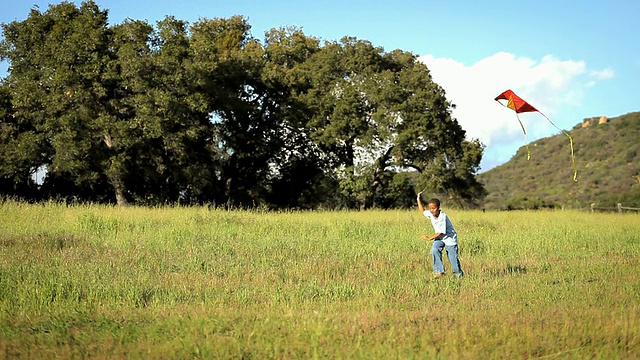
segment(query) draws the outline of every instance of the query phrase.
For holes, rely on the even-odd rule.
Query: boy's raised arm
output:
[[[419,192],[417,196],[417,202],[420,213],[423,214],[425,210],[421,200],[421,196],[422,192]]]

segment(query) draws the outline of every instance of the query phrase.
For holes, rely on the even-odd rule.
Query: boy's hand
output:
[[[432,239],[425,235],[423,235],[423,240],[431,241]]]

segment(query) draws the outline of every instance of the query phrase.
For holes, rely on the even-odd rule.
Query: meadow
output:
[[[460,258],[466,277],[431,279],[430,245],[420,235],[433,233],[429,223],[416,211],[354,211],[300,212],[232,211],[203,207],[122,208],[96,205],[28,204],[2,200],[0,204],[0,358],[140,358],[149,359],[188,358],[257,359],[343,358],[356,359],[479,359],[505,358],[584,359],[640,358],[640,214],[595,213],[572,211],[483,212],[446,209],[460,237]]]

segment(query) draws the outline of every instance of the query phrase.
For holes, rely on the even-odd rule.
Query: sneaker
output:
[[[445,275],[443,274],[445,273],[434,273],[433,276],[433,278],[439,278]]]

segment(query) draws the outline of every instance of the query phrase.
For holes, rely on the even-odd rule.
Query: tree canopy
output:
[[[253,37],[246,17],[200,19],[192,25],[169,16],[153,25],[141,20],[128,20],[116,25],[108,24],[108,13],[91,0],[78,5],[66,2],[50,6],[43,12],[33,8],[26,20],[3,24],[0,58],[9,62],[8,74],[0,84],[0,195],[37,199],[56,199],[107,202],[121,204],[206,203],[279,208],[400,207],[412,205],[417,188],[444,195],[461,204],[472,204],[486,194],[475,178],[484,148],[479,141],[466,138],[466,133],[451,115],[452,104],[446,99],[445,91],[432,80],[429,70],[414,54],[400,50],[386,52],[368,41],[346,36],[338,41],[322,41],[293,26],[268,30],[262,40]],[[45,175],[43,181],[36,181],[35,174]]]

